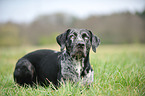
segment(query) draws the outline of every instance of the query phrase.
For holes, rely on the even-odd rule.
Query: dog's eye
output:
[[[85,41],[86,40],[90,39],[88,37],[84,37]]]
[[[71,35],[70,38],[72,40],[76,37],[73,35]]]
[[[86,34],[83,34],[82,37],[83,38],[86,40],[90,39],[89,38]]]

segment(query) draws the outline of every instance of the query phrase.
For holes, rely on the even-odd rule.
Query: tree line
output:
[[[101,39],[102,44],[116,44],[135,43],[145,43],[145,11],[141,13],[132,14],[128,12],[120,13],[113,13],[115,14],[101,16],[93,15],[83,19],[72,16],[68,14],[60,13],[53,14],[49,15],[42,15],[37,17],[33,22],[29,23],[18,23],[12,22],[0,23],[0,46],[11,46],[28,45],[26,44],[35,45],[45,45],[49,44],[56,43],[55,39],[57,35],[65,31],[69,28],[74,28],[89,29]]]

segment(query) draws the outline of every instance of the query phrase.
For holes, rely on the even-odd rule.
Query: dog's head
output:
[[[92,46],[93,51],[96,52],[96,49],[97,47],[100,43],[100,39],[96,36],[94,36],[90,30],[84,29],[68,29],[67,31],[63,33],[58,36],[57,36],[56,40],[57,38],[57,42],[61,47],[61,51],[63,51],[66,46],[66,51],[73,57],[77,57],[79,58],[86,57],[89,53],[91,46]]]

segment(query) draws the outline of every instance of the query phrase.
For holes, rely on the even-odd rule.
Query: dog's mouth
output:
[[[86,54],[84,50],[85,49],[79,48],[78,47],[74,53],[73,51],[71,55],[74,59],[75,57],[80,59],[86,57]]]

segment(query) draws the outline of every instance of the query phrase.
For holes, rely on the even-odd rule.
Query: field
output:
[[[0,96],[12,96],[16,95],[21,96],[25,96],[29,95],[32,96],[39,95],[66,96],[70,95],[75,96],[97,96],[95,95],[104,96],[108,95],[111,96],[145,96],[145,45],[136,44],[134,45],[101,45],[97,48],[97,52],[95,53],[91,52],[90,57],[90,61],[92,66],[94,70],[94,81],[92,85],[88,88],[85,86],[82,87],[78,85],[72,85],[69,83],[65,84],[67,85],[63,85],[57,90],[52,90],[54,89],[50,88],[54,86],[47,87],[45,88],[38,85],[37,84],[37,88],[28,87],[28,88],[21,87],[14,83],[13,78],[13,73],[15,65],[15,64],[19,58],[23,56],[25,54],[34,50],[42,48],[47,48],[59,50],[59,47],[55,45],[53,46],[37,47],[31,46],[20,47],[0,48]]]

